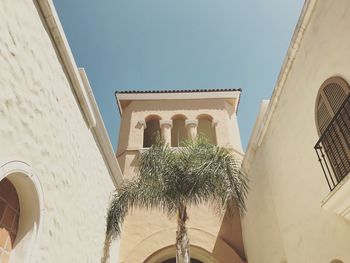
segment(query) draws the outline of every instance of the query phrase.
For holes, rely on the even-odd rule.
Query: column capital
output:
[[[198,125],[198,120],[196,119],[192,120],[185,120],[185,123],[186,127],[191,126],[197,127]]]
[[[213,120],[212,123],[212,127],[214,127],[215,128],[218,124],[218,120]]]
[[[137,124],[141,129],[143,127],[145,130],[147,128],[146,121],[144,120],[139,120]]]
[[[160,123],[160,127],[167,127],[172,128],[173,124],[173,121],[171,120],[160,120],[159,123]]]

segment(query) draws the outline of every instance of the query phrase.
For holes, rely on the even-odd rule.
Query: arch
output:
[[[209,143],[216,144],[217,144],[216,135],[216,131],[213,117],[207,114],[202,114],[197,117],[198,121],[197,134],[201,136],[203,136],[207,139]]]
[[[159,115],[154,114],[150,114],[152,115],[148,115],[145,119],[145,122],[147,122],[151,120],[158,120],[158,121],[162,119]]]
[[[337,112],[340,108],[344,102],[347,96],[350,92],[350,89],[348,84],[343,78],[339,77],[331,77],[322,83],[317,95],[315,109],[315,120],[318,133],[320,136],[324,132]]]
[[[200,119],[206,119],[212,121],[215,119],[209,114],[199,114],[197,117],[198,121]]]
[[[20,209],[20,214],[17,234],[11,254],[10,262],[29,262],[40,232],[41,224],[40,224],[43,219],[44,209],[42,189],[38,177],[33,172],[30,166],[26,162],[15,160],[14,161],[4,162],[0,165],[0,181],[7,180],[11,183],[17,192]]]
[[[148,257],[143,263],[176,263],[175,255],[176,253],[174,244],[170,246],[164,247],[160,249]],[[193,263],[215,263],[217,262],[215,258],[211,255],[211,253],[204,249],[200,247],[191,245],[190,247],[191,261]]]
[[[195,258],[204,262],[216,263],[220,262],[221,263],[243,263],[236,251],[228,245],[225,241],[213,234],[201,229],[188,227],[188,232],[191,242],[191,252],[193,253],[196,248],[200,249],[207,256],[204,258],[198,257],[198,253],[192,254]],[[150,235],[134,246],[121,260],[121,262],[134,262],[155,263],[149,259],[157,259],[154,256],[163,249],[172,247],[175,252],[174,239],[176,231],[176,227],[171,228],[164,229]],[[161,259],[170,259],[175,253],[173,252],[169,254],[158,254],[162,256]]]
[[[160,133],[160,123],[161,117],[157,115],[150,115],[145,118],[146,128],[144,129],[143,140],[143,148],[147,148],[152,146],[155,143],[157,135],[161,134]]]
[[[176,263],[176,259],[174,256],[173,258],[163,261],[162,263]],[[190,261],[192,262],[190,263],[205,263],[201,261],[193,258],[191,257]]]
[[[16,239],[18,227],[20,212],[20,208],[18,196],[15,188],[11,182],[6,178],[0,181],[0,258],[0,262],[7,262],[11,256],[12,248],[14,247],[14,243]]]
[[[182,115],[176,115],[172,117],[172,123],[173,123],[171,131],[171,147],[179,147],[183,141],[187,139],[187,132],[185,122],[186,118],[187,120],[186,116]]]

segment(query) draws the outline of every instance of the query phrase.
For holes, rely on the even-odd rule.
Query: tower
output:
[[[125,178],[131,178],[135,175],[136,157],[154,143],[156,133],[159,132],[171,147],[179,147],[182,140],[201,134],[207,138],[209,142],[229,149],[237,158],[242,159],[243,155],[237,119],[237,111],[241,90],[237,89],[213,89],[207,90],[141,91],[131,91],[117,92],[116,97],[121,117],[121,122],[117,158]],[[245,256],[242,238],[240,220],[238,212],[232,220],[225,217],[221,218],[217,217],[208,203],[197,207],[190,207],[189,214],[188,230],[191,246],[191,256],[193,262],[214,263],[236,263],[245,261]],[[136,210],[125,219],[122,231],[120,253],[120,263],[126,263],[147,262],[152,263],[169,263],[174,262],[175,250],[175,236],[176,226],[175,219],[170,218],[158,211]]]

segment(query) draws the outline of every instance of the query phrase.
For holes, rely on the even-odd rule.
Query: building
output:
[[[84,70],[77,68],[51,0],[1,0],[0,5],[0,185],[0,263],[49,262],[77,262],[86,263],[99,262],[103,248],[106,212],[111,193],[120,178],[121,174]]]
[[[348,35],[350,20],[350,2],[346,0],[306,0],[286,58],[270,101],[263,101],[245,156],[242,148],[236,114],[241,90],[222,90],[119,92],[116,96],[122,120],[118,152],[114,153],[84,70],[77,67],[51,0],[1,0],[0,5],[0,263],[45,262],[99,262],[103,249],[106,210],[112,193],[124,174],[125,178],[134,176],[135,157],[154,142],[153,133],[159,130],[172,147],[179,147],[182,139],[202,132],[212,143],[229,148],[242,162],[242,170],[250,180],[247,213],[242,219],[237,217],[232,220],[216,218],[207,204],[190,210],[189,232],[193,262],[212,263],[311,263],[350,263],[350,178],[350,39]],[[174,263],[175,222],[156,211],[150,212],[138,210],[126,219],[120,245],[113,243],[111,262],[136,263]]]
[[[321,1],[307,0],[305,4],[270,102],[263,102],[243,163],[243,168],[250,180],[250,192],[248,196],[248,212],[243,221],[243,233],[245,249],[249,263],[264,263],[281,262],[304,263],[314,262],[323,263],[350,262],[350,218],[349,145],[350,139],[349,135],[350,121],[349,117],[350,49],[350,39],[347,33],[350,23],[350,2],[346,0],[325,0]]]
[[[121,124],[117,157],[125,178],[135,176],[136,157],[153,144],[158,130],[170,146],[175,148],[181,146],[181,141],[199,134],[206,136],[210,142],[230,149],[241,160],[243,156],[237,119],[237,111],[241,90],[229,89],[227,90],[195,90],[124,92],[117,92],[116,96],[121,116]],[[123,226],[120,250],[120,262],[127,263],[145,262],[154,263],[174,263],[175,248],[176,218],[170,218],[158,211],[137,210],[127,217]],[[191,207],[189,211],[188,231],[191,245],[191,256],[194,262],[202,262],[241,263],[246,259],[242,239],[240,219],[238,213],[232,221],[227,218],[221,219],[215,215],[213,209],[208,205],[203,205],[199,207]]]

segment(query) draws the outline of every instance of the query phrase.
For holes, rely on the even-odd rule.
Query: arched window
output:
[[[198,126],[197,131],[198,135],[204,136],[208,141],[209,143],[216,144],[216,133],[215,128],[213,124],[213,119],[211,116],[207,115],[200,115],[198,118]]]
[[[144,134],[143,147],[146,148],[151,147],[155,142],[156,138],[159,133],[160,136],[160,122],[159,124],[160,117],[155,115],[153,115],[146,118],[146,129],[144,129]]]
[[[6,178],[0,181],[0,263],[5,263],[9,262],[12,250],[16,239],[19,222],[20,206],[18,196],[15,188],[9,180]]]
[[[179,147],[184,140],[187,139],[187,132],[185,124],[185,121],[186,117],[182,115],[177,115],[172,118],[173,124],[171,131],[171,146],[174,147]]]
[[[350,91],[349,86],[345,80],[339,77],[334,77],[325,81],[320,88],[316,101],[315,112],[316,125],[320,138],[315,147],[317,153],[331,190],[350,172],[350,104],[348,96]],[[325,153],[328,158],[328,164],[326,159],[324,159]]]
[[[0,163],[0,240],[0,263],[11,262],[29,262],[38,237],[40,232],[41,224],[39,223],[43,220],[44,212],[44,200],[40,180],[27,163],[18,160],[14,160],[3,163]]]
[[[338,77],[334,77],[329,79],[323,83],[319,91],[316,108],[316,118],[318,130],[319,134],[322,134],[330,123],[331,121],[342,105],[350,91],[347,83],[343,79]]]

